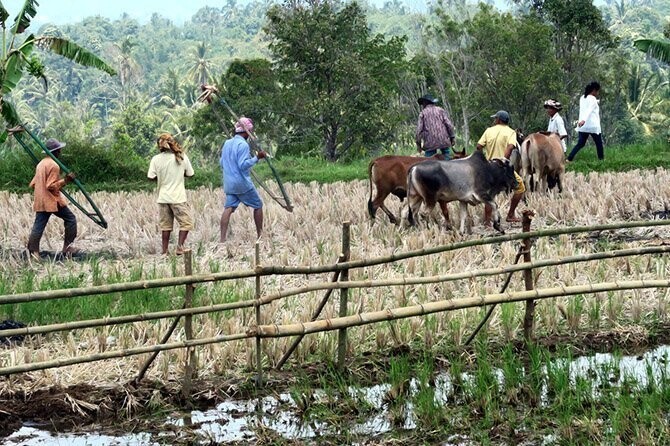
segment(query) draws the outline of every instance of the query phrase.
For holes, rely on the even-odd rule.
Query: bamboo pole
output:
[[[409,278],[405,277],[380,280],[370,280],[350,281],[346,283],[339,282],[335,283],[323,282],[285,290],[262,297],[260,301],[264,304],[287,297],[320,290],[348,288],[363,288],[418,285],[429,284],[503,274],[530,269],[574,263],[638,255],[666,253],[670,252],[670,245],[658,245],[649,247],[637,248],[578,255],[554,259],[545,259],[517,265],[509,265],[502,267],[468,271],[443,275]],[[352,262],[344,262],[344,264]]]
[[[190,399],[192,391],[192,383],[193,375],[196,365],[195,348],[187,347],[185,354],[185,361],[184,374],[182,386],[182,395],[186,401]],[[189,276],[193,274],[192,250],[186,250],[183,255],[184,259],[185,276]],[[185,284],[184,305],[185,308],[192,308],[194,289],[194,284]],[[193,338],[192,315],[189,314],[184,317],[184,325],[185,339],[190,342]]]
[[[17,365],[8,367],[0,368],[0,376],[2,376],[61,367],[123,357],[127,357],[155,352],[207,345],[250,338],[255,336],[254,334],[244,333],[238,333],[229,335],[220,335],[215,337],[198,339],[190,341],[182,341],[169,344],[146,346],[122,350],[108,351],[84,356]]]
[[[606,259],[641,255],[670,253],[670,245],[660,245],[648,247],[635,248],[597,253],[576,255],[555,259],[543,259],[517,265],[510,265],[503,267],[469,271],[444,275],[413,278],[402,278],[379,280],[349,281],[345,284],[328,282],[312,284],[308,286],[291,289],[261,298],[260,304],[263,305],[285,297],[302,294],[314,291],[339,289],[343,287],[352,288],[363,288],[397,286],[420,285],[497,275],[537,268]],[[179,310],[172,310],[134,315],[122,316],[32,327],[28,327],[6,330],[0,330],[0,336],[30,335],[77,329],[97,327],[183,316],[189,314],[195,315],[254,307],[257,303],[255,299],[237,302],[212,305]]]
[[[289,348],[284,354],[277,364],[275,369],[280,370],[293,353],[300,343],[304,337],[304,335],[299,335],[294,341]],[[329,299],[334,289],[328,289],[314,311],[309,321],[314,321],[318,318]],[[340,273],[340,271],[336,271],[332,273],[330,281],[332,283],[338,281]],[[338,262],[342,262],[344,261],[343,257],[338,258]]]
[[[133,382],[137,384],[142,380],[150,366],[155,360],[159,353],[158,351],[154,351],[151,355],[140,370]],[[160,342],[161,345],[166,344],[169,339],[178,325],[181,318],[181,316],[177,316],[173,321],[168,330],[163,337]],[[181,308],[185,308],[184,306]]]
[[[590,232],[646,227],[670,226],[670,220],[651,220],[649,221],[634,221],[578,227],[548,229],[524,233],[510,234],[467,241],[393,254],[371,259],[363,259],[328,265],[310,266],[269,266],[263,267],[258,270],[245,270],[179,277],[110,284],[92,287],[73,288],[58,290],[40,291],[25,293],[0,295],[0,305],[71,297],[75,297],[145,289],[237,279],[268,275],[317,274],[373,266],[421,256],[431,255],[471,247],[524,239]]]
[[[473,297],[454,300],[441,300],[408,307],[389,309],[374,312],[362,313],[346,317],[329,319],[312,322],[283,325],[266,325],[257,327],[258,332],[252,334],[258,334],[263,337],[283,337],[327,331],[417,316],[434,313],[494,304],[527,300],[532,298],[541,299],[578,294],[587,294],[610,291],[619,291],[648,288],[670,288],[670,279],[666,280],[644,280],[600,283],[562,287],[556,287],[519,292],[510,292]]]
[[[136,322],[141,322],[153,320],[170,318],[174,317],[179,318],[185,315],[189,315],[205,314],[252,307],[256,305],[256,300],[238,301],[237,302],[204,306],[189,309],[171,310],[133,315],[121,316],[47,325],[42,326],[26,327],[18,329],[4,330],[0,330],[0,336],[11,335],[31,335],[78,329],[117,325]]]
[[[338,356],[337,360],[338,368],[341,372],[344,368],[346,359],[347,339],[347,335],[346,328],[341,328],[338,332]],[[342,251],[341,256],[346,263],[350,258],[350,221],[345,221],[342,225]],[[340,288],[340,296],[339,317],[346,317],[348,313],[348,288]],[[347,269],[340,272],[340,282],[345,284],[348,282],[349,272]]]
[[[526,303],[524,319],[524,338],[528,344],[533,339],[534,319],[535,301],[532,299],[528,299]],[[531,222],[534,215],[533,211],[529,210],[525,210],[522,215],[522,231],[526,233],[530,232]],[[526,269],[524,272],[524,284],[527,291],[533,290],[534,286],[532,269]],[[531,240],[527,238],[523,240],[523,248],[524,246],[523,257],[525,263],[531,263]]]
[[[259,389],[263,387],[262,352],[262,341],[261,337],[257,335],[256,338],[256,361],[257,375],[256,388]],[[256,321],[256,326],[260,326],[262,322],[261,317],[261,309],[262,305],[260,304],[261,290],[261,277],[260,274],[255,277],[255,297],[256,303],[255,307]],[[260,269],[260,243],[258,239],[255,244],[255,266],[257,270]]]

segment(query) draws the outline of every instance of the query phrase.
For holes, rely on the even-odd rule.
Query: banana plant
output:
[[[6,140],[8,133],[6,128],[19,125],[21,121],[15,107],[7,98],[17,85],[26,72],[30,75],[43,81],[46,89],[47,81],[45,74],[45,68],[39,56],[32,51],[36,49],[45,50],[67,58],[83,66],[96,68],[112,75],[116,74],[115,70],[99,57],[86,49],[67,39],[58,36],[29,34],[23,39],[23,35],[30,25],[37,12],[38,2],[34,0],[26,0],[22,8],[14,19],[13,25],[9,29],[7,20],[10,15],[0,0],[0,25],[2,29],[2,44],[0,66],[0,114],[4,122],[4,130],[0,136],[0,144]]]
[[[665,63],[670,63],[670,40],[665,39],[661,40],[657,39],[639,39],[633,42],[633,45],[641,51],[658,60]]]

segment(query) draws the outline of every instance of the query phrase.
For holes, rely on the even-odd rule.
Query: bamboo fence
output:
[[[414,257],[425,256],[474,246],[560,235],[670,225],[670,220],[655,220],[618,223],[581,227],[559,228],[493,237],[410,251],[372,259],[348,260],[349,242],[348,224],[343,225],[343,252],[337,262],[329,265],[284,267],[280,266],[261,266],[260,252],[256,244],[255,269],[211,274],[190,275],[190,269],[181,277],[120,283],[89,287],[34,292],[11,295],[0,295],[0,305],[89,296],[162,287],[186,286],[184,308],[173,310],[71,322],[0,331],[0,336],[32,335],[168,318],[176,318],[170,330],[157,345],[103,352],[90,355],[23,364],[0,368],[0,376],[16,374],[108,359],[154,353],[138,376],[140,380],[157,352],[179,349],[187,349],[185,368],[184,389],[190,389],[192,372],[196,366],[195,347],[250,338],[256,338],[256,362],[259,386],[262,382],[262,338],[294,336],[333,330],[339,330],[338,361],[343,366],[346,347],[346,328],[362,325],[459,309],[509,302],[620,290],[670,287],[670,280],[644,280],[578,285],[476,296],[455,300],[434,301],[418,305],[347,316],[347,290],[357,288],[422,285],[525,271],[528,278],[533,269],[559,265],[622,257],[670,253],[670,245],[650,246],[532,261],[529,256],[523,264],[426,277],[405,277],[382,280],[347,281],[349,270],[383,264],[387,264]],[[333,289],[342,289],[339,317],[284,325],[262,324],[261,307],[286,297],[327,289],[326,301]],[[192,340],[191,316],[251,307],[256,309],[255,325],[247,327],[246,332]],[[255,299],[231,303],[192,307],[193,284],[245,278],[255,277],[256,288]],[[315,274],[329,272],[339,275],[339,279],[315,283],[263,296],[260,277],[270,275],[301,274]],[[178,319],[185,317],[187,340],[167,343]],[[529,251],[531,243],[524,243],[524,248]],[[288,353],[281,363],[288,359]]]

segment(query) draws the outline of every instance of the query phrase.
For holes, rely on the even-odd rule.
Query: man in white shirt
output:
[[[184,182],[185,177],[192,177],[194,173],[190,160],[176,140],[168,133],[162,133],[156,142],[160,153],[152,158],[147,176],[150,180],[157,182],[159,213],[159,224],[162,234],[162,253],[167,255],[169,242],[175,218],[179,225],[178,243],[176,250],[177,255],[183,254],[185,242],[189,231],[193,229],[193,218],[187,200]]]
[[[550,99],[544,102],[544,106],[550,118],[547,130],[549,132],[556,133],[559,135],[564,153],[567,152],[566,140],[568,136],[563,119],[559,113],[562,108],[562,104],[560,102]]]

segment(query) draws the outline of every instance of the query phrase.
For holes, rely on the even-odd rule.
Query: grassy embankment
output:
[[[63,151],[63,161],[76,172],[89,191],[122,191],[153,190],[154,184],[145,180],[148,160],[133,156],[121,156],[99,149],[87,149],[84,153],[75,148],[71,152]],[[636,169],[670,168],[670,147],[664,142],[657,142],[637,145],[605,147],[605,162],[598,161],[595,152],[595,148],[590,144],[579,153],[574,162],[567,167],[567,171],[584,173],[593,172],[620,172]],[[314,181],[321,183],[329,183],[367,178],[367,167],[370,159],[362,159],[345,162],[328,163],[318,158],[307,158],[284,156],[272,161],[282,180],[287,183],[308,183]],[[33,174],[32,162],[19,148],[0,156],[0,189],[15,192],[31,192],[27,185]],[[206,186],[218,187],[222,181],[217,159],[207,162],[201,160],[195,163],[196,176],[187,181],[187,188]],[[260,177],[270,177],[270,169],[262,163],[255,168]],[[408,148],[404,153],[415,154]]]

